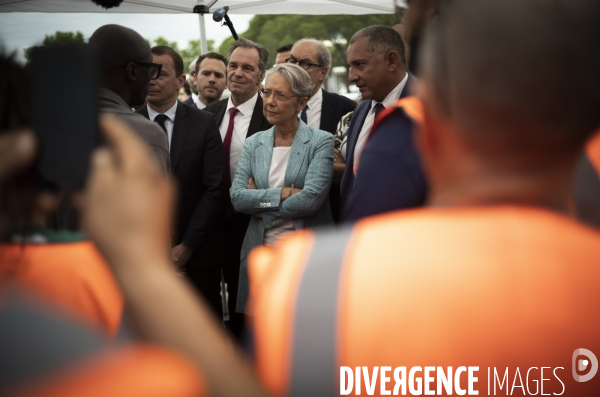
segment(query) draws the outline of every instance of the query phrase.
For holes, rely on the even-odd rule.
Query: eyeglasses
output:
[[[132,61],[136,64],[149,68],[150,76],[151,79],[153,80],[158,78],[160,74],[162,68],[162,64],[152,63],[153,62],[139,61]]]
[[[280,92],[276,91],[268,90],[264,90],[263,92],[263,96],[265,99],[269,99],[273,94],[274,99],[279,102],[283,102],[288,100],[288,99],[296,97],[297,96],[288,96]]]
[[[295,64],[306,70],[313,66],[322,67],[322,65],[312,63],[307,60],[297,60],[291,57],[287,59],[286,60],[287,63]]]

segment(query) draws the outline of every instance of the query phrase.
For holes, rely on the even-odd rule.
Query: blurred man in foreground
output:
[[[416,137],[431,186],[427,209],[386,215],[361,221],[352,228],[330,233],[298,233],[276,248],[257,249],[250,258],[253,296],[257,367],[262,380],[274,394],[309,395],[358,394],[368,388],[361,366],[376,383],[376,393],[385,390],[384,375],[394,379],[404,366],[402,390],[421,395],[433,390],[462,394],[468,389],[483,395],[493,383],[495,370],[508,375],[502,393],[519,388],[520,375],[530,370],[529,380],[543,377],[543,392],[585,397],[600,391],[600,378],[576,382],[571,373],[580,347],[600,352],[596,329],[600,326],[600,298],[597,287],[600,276],[600,234],[568,217],[569,191],[574,168],[585,141],[600,126],[600,55],[597,40],[600,6],[597,1],[523,0],[454,0],[436,19],[421,50],[418,95],[422,102],[422,123]],[[455,383],[442,385],[438,373],[449,368]],[[573,65],[580,65],[574,78],[562,79],[557,76],[572,76]],[[533,383],[527,383],[528,390],[536,394]],[[568,57],[556,57],[556,53],[569,53]],[[579,364],[578,376],[586,375]]]
[[[90,38],[89,44],[96,47],[100,56],[100,77],[99,106],[101,111],[117,115],[125,121],[145,139],[151,147],[165,170],[170,169],[169,150],[167,138],[163,131],[155,124],[132,112],[131,108],[144,103],[150,81],[158,78],[160,73],[160,66],[152,62],[152,56],[148,43],[136,32],[128,28],[117,25],[106,25],[97,29]]]

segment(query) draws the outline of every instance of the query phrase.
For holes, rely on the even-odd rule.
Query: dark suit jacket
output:
[[[355,179],[353,171],[354,163],[354,152],[359,135],[371,106],[372,100],[364,100],[356,109],[353,114],[347,135],[346,166],[340,185],[341,203],[341,221],[346,221],[347,201],[349,196],[354,186]],[[410,74],[407,82],[398,99],[408,96],[412,78]]]
[[[228,193],[225,175],[224,152],[219,132],[213,115],[190,106],[178,102],[174,124],[170,152],[172,174],[178,183],[179,196],[173,241],[174,245],[184,243],[193,248],[194,252],[187,266],[195,268],[207,268],[219,263],[224,256],[221,229],[224,203]],[[148,118],[148,108],[144,107],[139,113]]]
[[[427,181],[422,167],[421,160],[414,141],[413,122],[402,109],[398,108],[393,112],[386,115],[378,124],[362,153],[353,188],[346,199],[343,214],[343,221],[352,222],[362,218],[396,210],[421,206],[425,203],[427,192]]]
[[[180,102],[186,105],[193,106],[194,106],[194,102],[192,97],[190,96],[189,98],[182,102]]]
[[[322,90],[323,97],[320,126],[319,129],[335,134],[337,125],[342,117],[355,109],[356,103],[350,99],[340,95]]]
[[[250,215],[237,213],[229,217],[225,224],[224,230],[228,257],[226,259],[231,266],[240,265],[240,253],[243,241],[250,219]],[[257,100],[251,119],[246,137],[247,138],[260,131],[267,130],[273,126],[268,122],[263,113],[263,101],[259,93]],[[205,110],[214,114],[217,126],[219,126],[223,120],[225,112],[227,107],[228,99],[223,99],[207,106]],[[227,159],[227,165],[229,165],[229,159]]]

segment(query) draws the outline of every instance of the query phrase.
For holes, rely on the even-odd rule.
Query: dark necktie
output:
[[[364,149],[367,145],[370,138],[374,131],[374,126],[375,128],[377,118],[380,112],[385,108],[382,103],[377,103],[374,107],[375,116],[374,119],[373,124],[370,131],[364,146],[363,151],[364,153]],[[355,161],[353,165],[353,172],[355,176],[356,174],[358,169],[359,163],[359,161]]]
[[[374,106],[375,116],[374,121],[370,131],[369,133],[369,137],[373,134],[377,119],[381,111],[385,108],[382,103],[378,103]]]
[[[168,136],[167,130],[166,129],[165,122],[166,120],[170,120],[169,117],[164,114],[159,114],[155,117],[154,122],[155,122],[162,128],[167,135]]]
[[[301,120],[305,123],[307,123],[307,112],[308,106],[305,106],[301,113]]]
[[[230,116],[229,121],[228,128],[225,136],[223,142],[226,158],[226,170],[227,184],[230,189],[231,186],[231,181],[230,158],[230,153],[232,138],[234,127],[234,118],[238,111],[238,109],[234,107],[229,109]],[[228,198],[227,203],[225,211],[227,216],[228,216],[234,212],[233,205],[232,207],[230,196],[227,194]]]

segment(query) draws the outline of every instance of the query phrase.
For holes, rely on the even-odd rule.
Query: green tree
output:
[[[256,15],[250,22],[248,29],[240,36],[262,44],[266,47],[270,54],[268,66],[272,66],[275,59],[275,51],[278,47],[298,40],[305,37],[310,37],[320,40],[327,40],[331,42],[332,66],[345,66],[347,43],[355,32],[367,26],[374,25],[384,25],[391,26],[399,21],[394,14],[381,15],[377,14],[365,15],[302,15],[288,14],[286,15]],[[234,42],[233,38],[228,38],[219,46],[219,53],[226,56],[229,48]]]
[[[82,44],[86,42],[82,32],[79,31],[75,32],[66,32],[58,31],[52,35],[46,35],[41,45],[42,46],[34,46],[24,49],[24,55],[27,61],[30,62],[31,58],[32,51],[36,48],[41,47],[61,47],[61,46]]]
[[[169,41],[160,35],[159,37],[152,41],[148,41],[151,46],[167,46],[172,48],[180,54],[183,60],[184,66],[184,72],[187,72],[187,69],[190,63],[196,59],[201,55],[201,49],[200,40],[190,40],[187,45],[186,48],[180,49],[177,42],[173,42]],[[214,40],[207,40],[207,48],[209,52],[215,51],[214,46]]]

